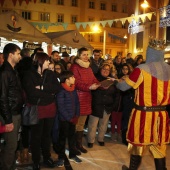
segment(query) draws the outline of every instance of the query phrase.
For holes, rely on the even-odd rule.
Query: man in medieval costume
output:
[[[168,123],[169,119],[168,114],[166,110],[166,105],[170,104],[170,66],[164,62],[164,54],[165,42],[160,40],[154,40],[152,39],[149,44],[146,54],[146,63],[142,64],[135,68],[133,72],[123,81],[119,81],[116,86],[123,91],[128,90],[126,89],[134,88],[136,92],[134,104],[134,108],[131,114],[128,127],[127,135],[126,135],[128,143],[128,150],[131,154],[130,159],[130,163],[129,168],[123,164],[122,170],[137,170],[140,165],[142,156],[144,150],[148,145],[150,152],[153,154],[156,170],[166,170],[166,147],[169,142],[169,134]]]

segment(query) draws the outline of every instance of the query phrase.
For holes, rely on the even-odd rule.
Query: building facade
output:
[[[49,32],[55,32],[67,30],[73,30],[77,29],[75,22],[94,22],[107,20],[111,20],[120,18],[124,18],[128,16],[128,0],[3,0],[3,4],[1,1],[1,7],[0,11],[1,13],[9,11],[14,10],[29,22],[34,24],[37,23],[37,27],[42,33]],[[127,27],[120,22],[115,22],[111,26],[107,25],[103,28],[100,24],[100,32],[97,33],[93,31],[88,27],[84,29],[79,27],[78,31],[82,33],[85,39],[95,48],[99,49],[103,51],[103,44],[106,40],[105,45],[106,46],[105,53],[111,54],[114,58],[118,53],[123,55],[122,56],[126,55],[127,50],[127,46],[126,39],[123,43],[120,39],[127,35]],[[56,23],[47,27],[38,27],[39,23]],[[105,41],[103,33],[106,29],[106,36]],[[68,27],[63,27],[64,23]],[[109,34],[114,36],[108,36]]]
[[[136,33],[138,34],[129,35],[128,40],[128,48],[134,55],[137,54],[142,54],[144,57],[145,58],[146,51],[150,36],[158,39],[162,39],[166,40],[167,34],[167,29],[165,26],[164,28],[159,26],[160,13],[159,9],[168,5],[169,1],[170,0],[147,0],[149,6],[146,8],[145,9],[141,7],[141,4],[144,3],[144,0],[136,0],[134,1],[129,1],[128,12],[128,14],[129,16],[133,14],[137,15],[144,14],[151,12],[155,13],[152,16],[151,20],[146,20],[142,23],[140,24],[144,26],[144,31],[142,32]]]

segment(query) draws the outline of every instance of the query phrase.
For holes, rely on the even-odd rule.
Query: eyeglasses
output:
[[[61,70],[61,68],[55,68],[55,70]]]
[[[108,69],[103,69],[105,68],[101,69],[105,71],[111,71]]]

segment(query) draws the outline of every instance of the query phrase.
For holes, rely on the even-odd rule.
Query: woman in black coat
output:
[[[46,166],[51,168],[54,167],[54,163],[52,159],[51,158],[50,150],[51,138],[51,132],[55,115],[56,113],[55,95],[60,89],[60,85],[57,79],[57,77],[55,73],[50,70],[48,70],[49,62],[49,57],[46,53],[40,52],[36,54],[34,64],[35,68],[33,68],[27,71],[24,75],[23,80],[22,78],[22,83],[26,96],[27,101],[28,103],[36,106],[38,101],[38,111],[39,123],[31,126],[31,146],[33,165],[33,170],[39,170],[40,168],[40,151],[42,148],[42,152],[44,163]]]
[[[88,141],[88,147],[91,148],[93,147],[93,143],[95,142],[95,139],[97,127],[98,125],[98,142],[100,146],[104,146],[104,136],[106,132],[109,118],[111,113],[113,110],[116,100],[116,92],[117,90],[115,86],[113,85],[110,86],[110,87],[106,89],[102,88],[102,86],[96,90],[92,92],[92,113],[89,117],[88,124],[88,135],[87,133]],[[110,74],[110,65],[106,63],[107,64],[103,64],[100,69],[98,75],[97,73],[96,77],[100,82],[106,80]]]

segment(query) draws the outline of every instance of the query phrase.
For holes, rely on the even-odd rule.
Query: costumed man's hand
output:
[[[120,78],[123,80],[124,80],[128,77],[130,76],[126,75]]]

